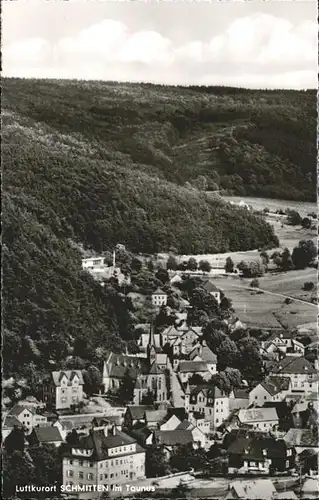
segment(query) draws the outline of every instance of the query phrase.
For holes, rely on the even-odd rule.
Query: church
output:
[[[140,405],[143,397],[152,392],[155,403],[163,403],[169,400],[168,388],[169,384],[169,361],[166,353],[158,352],[160,349],[155,345],[154,334],[154,327],[151,325],[146,353],[132,354],[124,354],[110,353],[103,367],[103,378],[102,382],[105,393],[111,390],[115,390],[119,388],[122,381],[127,374],[135,381],[134,394],[133,401],[134,405]]]

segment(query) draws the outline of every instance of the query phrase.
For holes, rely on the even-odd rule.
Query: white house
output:
[[[190,361],[203,361],[206,363],[208,371],[213,375],[217,373],[217,357],[215,353],[208,347],[206,341],[204,340],[200,343],[199,341],[188,355]]]
[[[177,372],[179,376],[182,383],[187,383],[192,376],[196,374],[201,376],[206,381],[210,379],[211,375],[210,371],[208,369],[207,364],[203,361],[195,361],[181,360],[178,365]]]
[[[289,377],[291,381],[291,392],[304,392],[306,391],[313,392],[318,392],[318,375],[317,371],[309,361],[303,357],[287,356],[278,362],[270,371],[270,375],[273,375],[283,377]]]
[[[72,405],[76,405],[83,401],[84,394],[83,393],[83,387],[84,383],[81,370],[52,371],[50,380],[44,383],[43,388],[43,400],[47,403],[52,404],[57,410],[60,409],[70,408]]]
[[[162,289],[158,288],[155,292],[152,293],[151,297],[153,306],[158,307],[160,307],[167,304],[167,295]]]
[[[210,421],[213,428],[219,427],[228,417],[230,412],[229,405],[229,396],[222,392],[216,387],[207,385],[191,386],[187,384],[185,395],[185,410],[188,412],[198,413],[202,414],[206,421]]]
[[[260,408],[244,409],[240,409],[238,413],[238,418],[239,424],[251,426],[254,429],[267,432],[272,430],[279,425],[279,420],[276,408],[272,407],[267,408]]]
[[[17,404],[10,410],[9,415],[16,418],[25,428],[27,433],[31,433],[33,428],[39,425],[43,425],[47,422],[47,418],[42,415],[37,413],[35,407],[28,407],[23,405]]]
[[[208,280],[204,283],[203,288],[213,297],[214,297],[218,304],[219,306],[221,302],[221,293],[219,289],[209,280]]]
[[[249,405],[262,406],[267,402],[274,402],[283,401],[287,395],[291,390],[291,381],[289,377],[269,376],[262,382],[252,389],[249,394]]]

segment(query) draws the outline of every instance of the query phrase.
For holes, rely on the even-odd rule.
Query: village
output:
[[[318,378],[317,343],[314,339],[304,343],[294,328],[263,328],[256,331],[242,321],[218,282],[217,276],[231,273],[241,275],[243,271],[236,266],[230,270],[230,262],[219,262],[214,269],[204,261],[177,269],[171,258],[164,269],[148,269],[148,273],[162,279],[162,285],[143,295],[130,290],[132,279],[130,274],[117,265],[115,250],[110,263],[101,255],[82,259],[82,270],[89,273],[104,287],[110,280],[133,300],[148,311],[148,320],[135,326],[136,351],[109,352],[99,368],[101,377],[92,384],[90,394],[86,393],[84,376],[80,368],[54,370],[45,378],[41,396],[29,395],[5,410],[2,431],[3,447],[13,450],[17,443],[25,453],[30,446],[51,446],[58,449],[62,476],[60,494],[67,498],[91,499],[116,496],[133,497],[139,492],[146,492],[149,498],[173,488],[180,494],[208,498],[263,498],[271,500],[287,498],[317,498],[318,458]],[[201,321],[204,314],[208,321]]]

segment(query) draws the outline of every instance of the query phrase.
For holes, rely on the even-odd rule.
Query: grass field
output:
[[[242,287],[248,287],[251,280],[242,280],[238,278],[224,277],[214,279],[214,283],[223,290],[227,297],[232,300],[234,308],[240,319],[249,326],[274,328],[283,326],[289,328],[294,328],[299,325],[316,322],[317,318],[317,309],[312,303],[294,301],[290,304],[285,304],[285,297],[264,293],[260,294]],[[260,288],[271,292],[298,298],[302,298],[309,299],[309,297],[301,297],[302,293],[301,288],[305,281],[315,281],[316,271],[304,270],[299,277],[295,271],[290,278],[288,273],[285,275],[267,276],[260,279]]]

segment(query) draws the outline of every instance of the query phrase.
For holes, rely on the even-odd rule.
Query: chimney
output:
[[[105,438],[106,437],[108,437],[108,426],[105,426],[104,431]]]
[[[116,434],[116,427],[114,424],[112,427],[112,435],[115,436]]]

